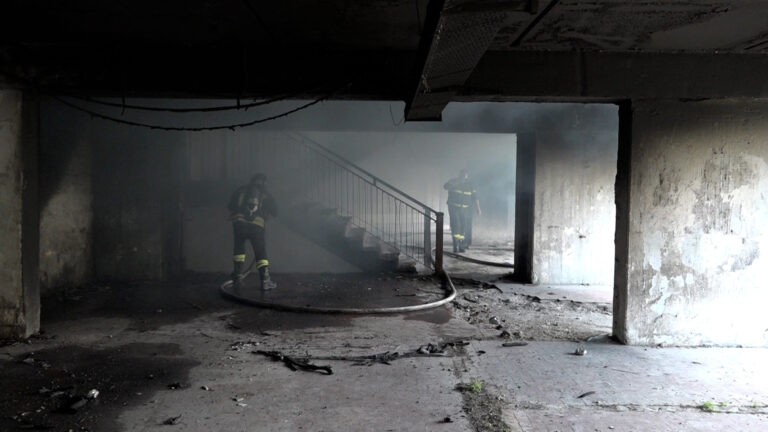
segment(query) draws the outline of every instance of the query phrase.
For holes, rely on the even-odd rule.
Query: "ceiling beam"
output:
[[[424,29],[422,34],[416,71],[413,78],[415,90],[405,109],[405,120],[410,121],[439,121],[444,108],[453,98],[470,75],[511,12],[531,12],[537,2],[532,0],[431,0],[428,6]]]

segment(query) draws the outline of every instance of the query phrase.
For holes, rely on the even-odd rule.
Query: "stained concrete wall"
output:
[[[40,171],[40,280],[43,295],[59,287],[75,286],[89,282],[93,276],[93,233],[92,228],[93,220],[91,176],[92,154],[89,120],[70,111],[58,111],[52,108],[49,100],[41,106]]]
[[[768,299],[768,223],[768,100],[724,100],[694,102],[664,101],[634,101],[631,116],[631,148],[626,153],[630,159],[628,222],[628,232],[617,231],[617,235],[627,237],[617,244],[627,244],[625,265],[617,266],[615,333],[629,344],[679,344],[768,345],[768,315],[764,312]]]
[[[39,228],[37,214],[37,161],[39,101],[35,98],[18,91],[0,89],[0,338],[29,336],[39,329],[39,283],[38,278]]]
[[[605,107],[603,114],[607,120],[604,128],[563,130],[545,129],[536,133],[535,196],[532,281],[539,284],[565,284],[612,285],[614,273],[615,197],[614,190],[618,143],[618,113],[615,107]]]
[[[169,278],[179,273],[181,230],[180,191],[183,169],[183,146],[179,141],[181,135],[168,133],[153,133],[147,130],[101,123],[93,129],[93,186],[94,230],[93,259],[96,279],[121,280],[153,280]]]

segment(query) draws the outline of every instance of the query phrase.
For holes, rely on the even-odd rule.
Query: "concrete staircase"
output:
[[[411,259],[402,259],[399,251],[367,232],[364,228],[355,226],[351,222],[351,217],[341,215],[334,209],[318,203],[302,203],[291,206],[286,212],[282,212],[281,219],[288,227],[341,258],[365,271],[374,272],[409,271],[415,267]]]

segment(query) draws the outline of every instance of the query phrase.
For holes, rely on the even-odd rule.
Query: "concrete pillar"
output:
[[[732,345],[768,346],[768,290],[765,285],[768,280],[768,100],[714,100],[707,101],[633,101],[632,108],[621,108],[621,137],[617,183],[617,263],[615,275],[614,334],[627,344]]]
[[[40,302],[38,277],[39,245],[39,224],[37,172],[39,108],[39,102],[37,98],[15,90],[0,90],[0,338],[25,338],[39,330]]]
[[[516,196],[515,207],[514,268],[514,279],[519,282],[528,283],[532,282],[533,266],[533,238],[535,185],[536,135],[532,133],[519,133],[517,138],[516,180],[515,191]]]
[[[609,286],[613,283],[615,204],[614,186],[615,182],[617,149],[616,112],[612,110],[603,110],[593,114],[605,116],[606,123],[605,128],[587,127],[559,130],[551,128],[537,132],[537,146],[535,162],[535,198],[532,275],[533,283],[542,284],[572,284]]]

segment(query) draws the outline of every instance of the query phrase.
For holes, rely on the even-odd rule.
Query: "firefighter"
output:
[[[445,183],[444,187],[448,192],[448,205],[454,253],[465,252],[471,237],[472,211],[474,206],[478,215],[481,215],[481,210],[474,186],[469,177],[467,170],[461,170],[458,177],[452,179]]]
[[[267,290],[276,288],[276,283],[271,280],[269,272],[269,263],[266,252],[265,235],[265,223],[268,219],[277,216],[277,209],[273,197],[266,191],[266,175],[258,173],[252,176],[248,184],[236,189],[232,195],[228,206],[233,224],[234,240],[233,254],[234,268],[232,275],[232,281],[238,285],[244,276],[242,273],[245,261],[245,246],[246,240],[250,241],[254,254],[255,268],[259,271],[262,283],[262,289]]]

